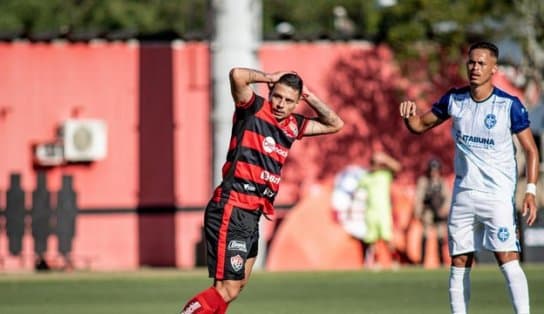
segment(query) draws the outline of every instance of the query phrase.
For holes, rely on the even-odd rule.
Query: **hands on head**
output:
[[[292,74],[299,75],[294,71],[276,71],[278,72],[269,73],[268,76],[270,79],[270,80],[267,85],[268,85],[269,89],[272,89],[275,83],[278,82],[281,77],[286,74]]]

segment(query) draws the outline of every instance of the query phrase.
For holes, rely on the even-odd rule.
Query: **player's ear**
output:
[[[273,87],[274,87],[273,85],[269,83],[268,86],[269,89],[268,94],[268,100],[271,101],[272,97]]]

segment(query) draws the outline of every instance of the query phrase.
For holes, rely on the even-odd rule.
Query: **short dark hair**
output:
[[[475,49],[485,49],[489,50],[494,57],[498,59],[499,55],[499,51],[498,47],[494,44],[493,43],[484,41],[480,41],[473,44],[469,47],[469,54]]]
[[[292,73],[288,73],[283,75],[282,75],[279,80],[274,84],[276,84],[280,83],[290,87],[298,91],[299,95],[303,94],[302,93],[303,85],[303,81],[299,75]]]

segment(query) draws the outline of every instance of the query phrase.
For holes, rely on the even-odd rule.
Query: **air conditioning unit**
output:
[[[41,166],[55,166],[60,165],[64,163],[64,157],[62,143],[53,142],[51,143],[42,143],[33,145],[34,159],[34,163]]]
[[[96,119],[68,119],[62,125],[62,137],[64,152],[64,159],[69,162],[85,162],[99,160],[105,158],[107,153],[107,127],[104,121]]]

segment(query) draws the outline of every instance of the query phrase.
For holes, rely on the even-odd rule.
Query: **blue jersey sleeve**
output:
[[[436,116],[442,120],[447,120],[450,116],[450,115],[448,111],[449,104],[449,100],[451,95],[451,89],[450,91],[441,97],[438,101],[438,102],[434,103],[431,110]]]
[[[529,127],[530,123],[528,116],[528,111],[519,100],[518,98],[514,98],[512,104],[510,113],[511,123],[511,131],[514,133],[518,133],[524,130]]]

